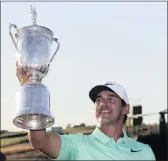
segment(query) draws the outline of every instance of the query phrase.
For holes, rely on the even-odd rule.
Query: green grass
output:
[[[22,142],[28,140],[28,136],[25,136],[21,137],[7,138],[1,139],[1,147],[8,146],[21,143]]]
[[[0,138],[5,137],[12,136],[16,135],[27,134],[27,132],[22,131],[20,132],[6,132],[1,134],[0,137]]]
[[[76,128],[68,128],[64,129],[64,133],[72,134],[81,133],[89,133],[93,131],[95,129],[93,128],[87,128],[83,127],[80,127]]]
[[[7,136],[19,135],[17,136],[9,138],[5,138],[1,139],[1,147],[4,147],[14,145],[19,144],[27,140],[28,140],[28,136],[27,135],[25,136],[20,136],[22,137],[18,136],[21,134],[26,134],[26,132],[7,132],[3,134],[2,133],[1,137]],[[90,133],[94,130],[92,128],[80,127],[76,128],[70,128],[64,129],[64,133],[72,134],[79,133]]]
[[[0,149],[2,153],[6,154],[9,155],[7,154],[19,153],[28,151],[33,150],[32,146],[28,143],[29,144],[20,144],[7,147],[2,148]]]

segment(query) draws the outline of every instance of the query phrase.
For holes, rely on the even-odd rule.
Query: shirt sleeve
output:
[[[146,153],[146,158],[147,156],[146,160],[156,161],[156,158],[153,151],[149,145],[147,145],[147,147],[145,151]]]
[[[78,139],[78,137],[79,139],[78,134],[71,134],[69,135],[60,135],[61,141],[61,147],[60,152],[56,160],[71,160],[75,158],[77,146]]]

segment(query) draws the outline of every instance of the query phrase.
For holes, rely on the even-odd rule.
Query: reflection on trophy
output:
[[[15,118],[13,120],[14,125],[22,129],[35,130],[47,128],[53,125],[54,121],[54,118],[50,111],[50,94],[46,86],[42,84],[42,79],[47,75],[49,68],[51,62],[59,49],[59,44],[58,39],[53,37],[53,32],[49,29],[45,27],[37,25],[36,20],[37,14],[34,8],[31,7],[33,25],[24,27],[20,29],[14,24],[10,24],[9,29],[9,33],[12,39],[17,51],[18,55],[18,61],[22,68],[22,74],[30,73],[30,81],[26,82],[21,85],[19,97],[20,97],[18,108]],[[57,45],[56,49],[52,55],[51,50],[51,46],[54,41]],[[14,35],[11,31],[12,26],[16,31]]]

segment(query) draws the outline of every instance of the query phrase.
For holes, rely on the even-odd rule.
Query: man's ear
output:
[[[123,107],[123,114],[128,114],[129,112],[130,106],[131,105],[127,104]]]

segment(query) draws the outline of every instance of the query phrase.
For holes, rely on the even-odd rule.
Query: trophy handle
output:
[[[50,60],[51,63],[56,54],[59,49],[60,45],[60,44],[57,38],[53,38],[52,41],[55,41],[57,45],[57,47],[55,51]]]
[[[19,51],[17,45],[16,39],[14,39],[14,37],[11,31],[11,30],[13,26],[16,30],[17,32],[18,30],[18,29],[16,25],[14,24],[10,24],[9,29],[9,33],[11,37],[17,51]]]

